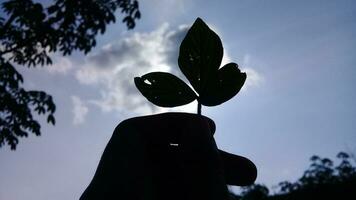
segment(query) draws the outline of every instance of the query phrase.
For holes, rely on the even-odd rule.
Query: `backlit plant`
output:
[[[201,106],[215,106],[221,104],[230,99],[238,93],[242,87],[246,79],[246,73],[241,72],[236,63],[229,63],[220,67],[223,56],[223,48],[222,43],[218,35],[207,26],[202,19],[198,18],[188,31],[180,46],[178,61],[179,68],[183,73],[190,83],[193,89],[187,84],[176,76],[166,72],[153,72],[146,74],[141,77],[134,77],[135,84],[138,89],[149,101],[158,106],[165,107],[174,107],[184,105],[190,103],[195,100],[198,102],[197,113],[201,115]]]

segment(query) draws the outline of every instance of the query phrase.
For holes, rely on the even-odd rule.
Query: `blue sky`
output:
[[[204,1],[170,0],[165,1],[152,0],[140,2],[142,17],[133,31],[127,31],[123,24],[117,23],[109,26],[106,33],[98,38],[98,46],[86,57],[79,53],[66,58],[54,54],[55,62],[53,66],[33,69],[18,68],[24,75],[26,88],[31,89],[42,89],[53,95],[57,106],[56,119],[58,123],[54,126],[47,126],[43,118],[37,117],[42,123],[42,137],[31,136],[21,140],[16,151],[10,151],[8,147],[0,148],[0,199],[12,200],[33,199],[39,200],[78,199],[92,178],[101,155],[116,125],[126,118],[160,112],[175,111],[195,112],[195,104],[189,105],[183,108],[163,109],[153,106],[140,95],[134,86],[133,77],[157,70],[169,71],[181,77],[176,61],[178,46],[187,29],[199,16],[219,34],[223,42],[225,53],[224,61],[237,62],[242,70],[247,72],[248,78],[243,90],[231,100],[217,107],[209,108],[203,107],[203,114],[213,119],[217,125],[216,140],[220,148],[249,158],[255,162],[259,171],[257,182],[273,186],[284,180],[297,180],[309,164],[309,157],[314,154],[334,158],[339,151],[356,152],[356,92],[355,88],[356,82],[356,2],[351,0],[328,1],[324,0],[303,1],[249,0]]]

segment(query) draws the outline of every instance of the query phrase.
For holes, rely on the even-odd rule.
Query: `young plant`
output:
[[[198,101],[197,112],[201,116],[201,106],[215,106],[221,104],[230,99],[238,93],[242,87],[246,79],[246,73],[242,73],[239,69],[237,63],[229,63],[220,68],[221,63],[223,56],[223,48],[222,43],[218,35],[207,26],[202,19],[197,18],[193,25],[188,31],[180,46],[178,61],[179,68],[183,73],[190,83],[194,90],[183,81],[174,75],[166,72],[153,72],[146,74],[141,77],[134,77],[135,84],[138,89],[149,101],[158,106],[165,107],[174,107],[184,105],[196,100]]]

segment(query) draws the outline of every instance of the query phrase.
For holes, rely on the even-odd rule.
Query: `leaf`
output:
[[[196,99],[198,100],[198,114],[202,105],[209,106],[215,106],[227,101],[237,94],[241,89],[246,79],[246,74],[239,71],[237,63],[230,63],[221,68],[220,67],[223,55],[223,49],[221,41],[218,35],[213,31],[199,18],[194,23],[181,43],[178,60],[179,67],[194,88],[196,93],[180,79],[171,74],[162,72],[156,72],[147,74],[140,78],[135,78],[135,84],[142,94],[150,101],[158,106],[167,107],[171,107],[183,105],[191,102]]]
[[[52,123],[50,124],[55,125],[55,119],[53,115],[48,115],[47,119],[47,123]]]
[[[194,101],[197,97],[194,91],[185,83],[177,77],[169,73],[163,72],[153,72],[145,75],[141,77],[135,77],[134,81],[136,86],[139,90],[149,101],[158,106],[165,107],[172,107],[184,105]]]
[[[246,79],[246,73],[241,73],[236,63],[229,63],[224,66],[218,70],[218,72],[215,76],[210,79],[206,86],[206,88],[200,95],[200,101],[203,105],[208,106],[215,106],[220,104],[230,99],[238,93],[242,87]]]
[[[187,34],[183,40],[181,44],[179,53],[178,62],[180,68],[183,73],[187,78],[193,87],[199,94],[203,90],[209,79],[219,68],[222,60],[223,54],[223,50],[222,43],[218,35],[213,31],[199,18],[197,19],[189,30]]]

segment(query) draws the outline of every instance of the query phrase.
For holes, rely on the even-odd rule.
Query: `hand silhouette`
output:
[[[217,148],[213,135],[215,131],[215,123],[210,119],[200,115],[184,113],[164,113],[155,115],[132,118],[121,122],[116,128],[103,154],[96,172],[92,181],[80,198],[82,200],[120,199],[141,200],[177,200],[194,200],[198,199],[211,200],[223,200],[228,198],[227,184],[234,185],[248,185],[254,182],[257,172],[255,165],[246,158],[224,152]]]

